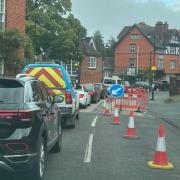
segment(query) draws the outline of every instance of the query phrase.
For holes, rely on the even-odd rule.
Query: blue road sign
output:
[[[109,90],[110,95],[116,98],[117,98],[121,97],[124,93],[124,87],[122,85],[116,84],[112,86],[111,86]]]

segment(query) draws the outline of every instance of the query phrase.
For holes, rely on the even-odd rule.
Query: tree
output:
[[[14,71],[20,67],[22,58],[20,57],[21,51],[19,50],[24,47],[25,43],[24,37],[20,34],[18,30],[7,30],[3,32],[0,32],[0,53],[3,57],[5,66],[5,74],[9,73],[10,70],[12,74],[16,73]]]
[[[107,57],[114,57],[114,50],[116,42],[115,38],[113,37],[111,37],[108,41],[108,42],[105,46],[104,55]]]
[[[35,54],[40,54],[42,48],[46,53],[48,50],[48,57],[55,60],[62,60],[66,62],[73,60],[79,61],[79,55],[78,50],[79,44],[79,40],[86,35],[86,29],[81,25],[80,21],[73,16],[70,12],[71,8],[71,1],[69,0],[28,0],[27,7],[26,34],[32,39],[34,50],[35,48]]]
[[[93,38],[94,42],[97,50],[98,51],[101,53],[103,53],[104,46],[103,37],[100,31],[98,30],[94,33]]]

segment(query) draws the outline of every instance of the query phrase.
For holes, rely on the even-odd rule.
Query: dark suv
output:
[[[25,171],[30,172],[33,180],[42,180],[44,175],[45,156],[48,151],[52,149],[56,152],[59,152],[61,148],[61,121],[60,112],[54,101],[55,98],[48,94],[45,86],[42,82],[35,78],[26,76],[27,77],[11,78],[0,78],[0,169],[14,172],[19,171]]]

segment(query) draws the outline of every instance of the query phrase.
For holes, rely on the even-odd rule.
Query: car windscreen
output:
[[[104,84],[116,84],[116,81],[113,79],[105,79],[104,82]]]
[[[93,85],[94,84],[84,84],[84,85],[87,91],[88,90],[94,90]]]
[[[13,103],[11,104],[23,103],[24,95],[24,88],[22,84],[16,80],[2,79],[0,79],[0,103],[4,104],[8,103],[6,104],[10,104]]]

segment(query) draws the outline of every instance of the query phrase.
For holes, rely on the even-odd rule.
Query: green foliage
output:
[[[29,62],[33,62],[34,54],[34,50],[33,46],[32,41],[27,35],[25,38],[25,61]]]
[[[108,42],[105,46],[105,48],[104,53],[106,57],[114,57],[114,49],[116,42],[115,38],[111,37],[108,41]]]
[[[93,38],[94,42],[97,50],[102,53],[103,53],[104,48],[103,37],[100,31],[98,30],[94,33]]]
[[[71,7],[71,1],[69,0],[27,0],[27,9],[26,28],[26,32],[32,41],[35,52],[36,55],[40,54],[42,48],[45,52],[48,51],[48,57],[55,60],[60,60],[70,62],[71,59],[75,61],[80,61],[79,44],[81,38],[86,36],[86,30],[81,24],[79,20],[75,18],[71,13],[70,15]]]

